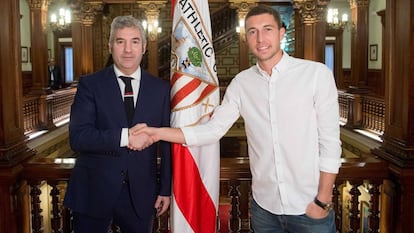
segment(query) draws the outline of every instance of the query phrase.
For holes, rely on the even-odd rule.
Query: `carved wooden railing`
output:
[[[384,99],[373,97],[368,95],[354,94],[349,93],[340,90],[338,93],[339,97],[340,115],[341,122],[345,123],[348,128],[355,128],[367,130],[379,135],[380,135],[384,132],[385,124],[385,106]]]
[[[340,114],[339,112],[341,122],[346,123],[348,118],[349,108],[349,103],[352,96],[352,94],[349,94],[341,90],[338,90],[338,96],[339,108]]]
[[[77,88],[70,88],[68,89],[64,89],[45,95],[33,95],[25,96],[23,102],[23,116],[24,130],[25,134],[29,134],[39,130],[50,129],[57,127],[55,124],[64,120],[68,119],[70,115],[70,108],[74,98]]]
[[[27,181],[27,183],[30,187],[30,199],[31,207],[30,211],[31,227],[31,232],[36,233],[44,232],[44,220],[42,214],[43,213],[47,216],[49,215],[51,223],[51,228],[52,232],[63,232],[68,233],[72,232],[71,216],[69,210],[63,207],[62,203],[62,199],[66,185],[72,171],[74,162],[74,158],[53,159],[42,158],[38,159],[35,159],[25,164],[23,175],[23,179]],[[40,186],[44,184],[51,186],[51,190],[50,194],[52,202],[51,205],[50,215],[42,210],[40,205],[41,201],[40,195],[42,195]],[[23,217],[26,213],[22,213]]]
[[[359,197],[360,193],[358,189],[362,186],[369,189],[370,197],[370,208],[369,226],[372,232],[378,232],[379,226],[379,187],[387,176],[384,162],[368,157],[354,160],[348,159],[344,160],[333,195],[335,200],[337,217],[336,222],[338,228],[347,232],[357,232],[360,227]],[[68,160],[35,159],[25,164],[23,176],[31,188],[30,194],[31,210],[30,214],[32,232],[42,232],[43,224],[40,205],[40,191],[39,186],[46,184],[51,187],[50,197],[52,204],[51,215],[47,215],[50,220],[53,232],[70,232],[71,227],[70,212],[62,207],[62,199],[65,185],[68,179],[73,164],[64,163]],[[231,206],[229,221],[230,232],[250,232],[249,207],[249,200],[251,179],[247,157],[236,158],[231,158],[221,158],[221,196],[226,198]],[[70,108],[76,89],[69,89],[45,96],[38,97],[34,96],[26,97],[24,103],[24,115],[25,131],[30,132],[35,131],[45,126],[45,121],[54,123],[70,116]],[[339,91],[339,98],[341,119],[349,120],[349,116],[361,118],[359,128],[365,128],[380,133],[384,126],[383,111],[384,111],[383,100],[371,97],[359,96]],[[157,219],[154,229],[158,232],[169,232],[168,213]],[[349,205],[343,206],[343,190],[345,186],[349,187]],[[359,108],[355,105],[356,99],[360,104]],[[47,109],[46,113],[41,113],[42,109]],[[359,114],[355,114],[356,109],[360,109]],[[49,106],[44,108],[41,106]]]
[[[358,189],[362,186],[367,189],[368,193],[370,194],[369,205],[368,227],[367,232],[379,232],[380,226],[380,220],[379,216],[380,210],[380,193],[379,188],[389,176],[388,171],[388,163],[371,156],[360,158],[352,158],[344,159],[338,175],[333,193],[336,215],[336,227],[349,233],[355,233],[360,232],[361,214],[361,204],[359,200],[361,193]],[[340,188],[348,183],[350,187],[349,195],[350,199],[350,204],[349,209],[342,206],[343,201],[343,189],[341,192]],[[345,230],[342,226],[343,221],[342,214],[344,210],[349,210],[349,226],[345,226]]]
[[[73,101],[77,89],[75,88],[70,88],[72,89],[67,89],[58,91],[54,94],[51,103],[52,101],[52,118],[54,123],[64,120],[68,118],[70,114],[71,105]]]
[[[380,134],[384,133],[385,123],[385,104],[383,99],[373,97],[369,96],[364,96],[362,99],[362,125],[363,129],[370,130],[371,130]]]
[[[350,233],[360,231],[360,205],[359,198],[361,193],[358,189],[362,186],[367,187],[370,196],[368,232],[379,232],[379,226],[380,196],[379,187],[388,176],[386,163],[373,157],[366,157],[355,159],[344,159],[338,176],[333,194],[335,205],[337,230],[341,233],[343,229]],[[35,158],[24,164],[23,178],[30,187],[30,196],[31,208],[30,213],[22,213],[22,216],[30,215],[32,232],[45,232],[43,222],[45,217],[50,218],[52,232],[71,232],[71,216],[69,211],[61,205],[65,188],[65,184],[68,180],[74,163],[75,158],[61,158],[57,159],[47,158]],[[248,158],[244,157],[222,158],[220,173],[220,194],[222,198],[226,199],[231,207],[228,220],[229,232],[250,232],[249,203],[251,177]],[[50,214],[41,209],[41,192],[40,185],[48,184],[51,188],[50,194],[51,204]],[[169,214],[167,213],[155,220],[154,232],[169,233]],[[343,206],[343,187],[346,183],[350,186],[349,197],[349,206]],[[345,229],[343,223],[347,223]],[[350,214],[344,215],[345,211]]]
[[[40,101],[38,96],[28,96],[24,98],[23,115],[24,130],[26,134],[29,133],[33,132],[40,129],[41,128],[40,123],[40,117],[39,113],[40,109],[39,107],[40,105],[39,103]]]

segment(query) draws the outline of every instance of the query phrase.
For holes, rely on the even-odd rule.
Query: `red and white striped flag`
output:
[[[173,14],[171,64],[171,106],[172,110],[171,121],[172,127],[179,127],[195,125],[208,121],[214,108],[220,103],[219,86],[215,64],[215,55],[212,41],[209,8],[207,0],[174,0],[172,4]],[[220,164],[219,143],[196,147],[186,147],[179,144],[173,144],[173,198],[171,208],[171,224],[173,233],[215,233],[217,228],[216,224],[219,193],[219,170]]]

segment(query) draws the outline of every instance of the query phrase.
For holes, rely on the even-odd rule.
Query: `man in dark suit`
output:
[[[56,65],[54,60],[52,57],[49,61],[48,68],[49,86],[54,90],[56,90],[60,88],[62,83],[61,76],[61,72],[60,68]]]
[[[150,137],[129,135],[129,129],[134,125],[142,122],[153,126],[168,126],[170,121],[170,88],[168,82],[151,75],[140,68],[141,61],[146,49],[146,36],[141,24],[138,20],[131,16],[119,16],[112,21],[109,42],[109,49],[115,63],[95,73],[80,78],[76,95],[72,107],[69,128],[71,148],[79,153],[67,189],[64,202],[65,206],[71,209],[74,217],[74,227],[75,233],[106,233],[112,223],[120,227],[123,233],[151,233],[154,217],[163,213],[168,209],[170,203],[171,187],[171,165],[170,144],[166,142],[161,142],[151,145],[153,141]],[[133,96],[135,107],[132,120],[128,122],[126,110],[123,100]],[[124,92],[126,85],[120,77],[124,76],[132,77],[132,91]],[[127,148],[132,142],[141,146],[145,150],[139,151],[132,151]],[[157,163],[157,157],[161,159],[158,167]]]

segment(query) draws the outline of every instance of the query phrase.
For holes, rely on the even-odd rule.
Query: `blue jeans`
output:
[[[270,212],[261,208],[251,197],[251,213],[252,215],[251,220],[253,231],[255,233],[335,233],[336,229],[334,216],[334,212],[335,211],[331,210],[328,216],[322,219],[314,219],[309,217],[305,214],[301,215],[277,215]]]

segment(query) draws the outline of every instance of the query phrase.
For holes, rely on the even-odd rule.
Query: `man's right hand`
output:
[[[132,150],[138,150],[140,151],[148,147],[154,143],[155,142],[153,138],[152,137],[145,133],[135,133],[140,129],[145,128],[148,126],[144,123],[140,123],[142,124],[138,124],[133,127],[129,129],[129,141],[128,148]]]

